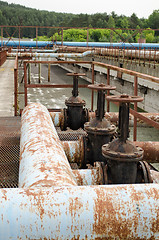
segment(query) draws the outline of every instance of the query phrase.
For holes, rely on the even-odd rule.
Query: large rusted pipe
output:
[[[159,239],[159,184],[138,184],[136,185],[125,185],[91,186],[42,188],[8,189],[0,189],[0,214],[1,218],[0,225],[0,239],[10,240],[11,239],[59,239],[63,240],[67,239],[71,240],[76,239],[82,240],[83,239],[123,239],[127,240],[134,239]]]
[[[156,142],[149,141],[145,142],[134,142],[135,145],[141,147],[144,151],[144,155],[143,160],[145,160],[150,163],[159,163],[159,142]]]
[[[103,48],[97,47],[99,48],[94,47],[95,55],[105,56],[122,57],[126,57],[130,59],[134,58],[137,59],[142,59],[153,60],[155,59],[156,61],[159,60],[159,51],[140,50],[133,50],[114,48]],[[82,52],[87,51],[92,49],[92,47],[73,47],[65,46],[63,47],[59,46],[60,53],[61,52],[77,52],[75,51]]]
[[[24,109],[21,120],[21,129],[20,152],[20,159],[19,182],[19,187],[29,187],[60,186],[64,186],[77,185],[75,179],[68,161],[50,116],[48,110],[44,106],[39,103],[35,103],[29,105]]]
[[[70,163],[77,163],[80,165],[85,162],[84,144],[82,139],[81,139],[77,141],[66,141],[62,142],[62,145],[66,154],[67,157]],[[144,155],[143,160],[145,160],[149,163],[159,163],[159,142],[154,142],[150,141],[144,142],[138,142],[134,141],[135,146],[137,146],[143,149],[144,151]]]
[[[40,58],[74,58],[78,57],[81,58],[89,55],[94,54],[94,51],[86,51],[82,53],[44,53],[46,52],[40,53],[33,52],[31,53],[20,53],[22,52],[14,53],[7,53],[7,56],[10,57],[15,57],[18,53],[18,57],[29,57],[33,58],[31,57]]]

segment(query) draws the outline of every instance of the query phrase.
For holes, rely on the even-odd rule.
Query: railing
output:
[[[36,84],[31,84],[27,79],[27,65],[30,64],[36,63],[37,64],[87,64],[91,65],[92,77],[92,84],[94,84],[94,78],[95,72],[94,70],[95,66],[99,66],[107,69],[107,75],[106,84],[111,84],[110,81],[110,70],[113,70],[118,72],[119,73],[124,73],[129,75],[134,76],[134,95],[137,96],[138,94],[138,78],[140,78],[148,80],[157,83],[159,83],[159,78],[151,76],[137,72],[114,66],[107,64],[98,62],[90,61],[39,61],[28,60],[24,61],[24,95],[25,107],[27,104],[27,94],[28,88],[72,88],[73,86],[74,85],[67,84],[63,85],[59,84],[49,84],[49,80],[47,84],[40,84],[42,83]],[[156,122],[151,119],[142,115],[142,114],[137,112],[137,104],[138,103],[134,104],[134,111],[132,108],[130,111],[133,116],[134,114],[134,131],[133,135],[134,137],[134,141],[136,141],[137,131],[137,118],[141,119],[142,120],[151,126],[155,127],[155,128],[159,129],[159,123]],[[15,89],[15,115],[17,115],[17,95],[18,93]],[[91,104],[91,109],[93,109],[93,105],[94,93],[92,89]],[[87,88],[87,85],[79,85],[79,88]],[[109,112],[109,101],[107,101],[107,112]],[[18,81],[17,75],[16,77],[15,75],[15,81]],[[15,87],[17,90],[17,86],[15,83]],[[109,91],[108,90],[107,95],[109,95]]]
[[[15,59],[14,72],[14,115],[17,116],[18,108],[18,54]]]

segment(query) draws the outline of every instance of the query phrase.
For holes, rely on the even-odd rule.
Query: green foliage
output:
[[[149,28],[145,30],[140,33],[137,34],[135,38],[137,43],[138,41],[138,39],[143,38],[145,38],[147,43],[152,43],[154,41],[155,37],[155,31]]]
[[[111,16],[110,15],[108,22],[108,27],[111,28],[115,28],[115,21],[113,17]]]
[[[152,14],[149,16],[148,21],[150,27],[154,29],[158,29],[159,27],[159,8],[158,10],[154,10]]]
[[[38,36],[37,39],[39,41],[49,41],[51,39],[46,36]],[[36,38],[32,39],[35,41],[36,41]]]

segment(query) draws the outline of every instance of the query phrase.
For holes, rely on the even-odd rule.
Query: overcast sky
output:
[[[2,0],[10,3],[14,3],[23,5],[27,7],[35,8],[41,10],[45,10],[59,12],[72,13],[76,14],[83,13],[91,14],[96,13],[101,13],[105,12],[109,15],[114,10],[116,14],[120,15],[122,14],[127,16],[131,16],[132,13],[134,13],[140,18],[145,17],[143,18],[147,18],[153,11],[154,10],[159,9],[159,0],[108,0],[74,0],[23,0]]]

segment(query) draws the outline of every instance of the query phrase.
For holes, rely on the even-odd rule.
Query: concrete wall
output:
[[[148,112],[154,112],[158,113],[159,111],[159,84],[146,80],[138,78],[138,96],[140,96],[144,97],[144,101],[140,103],[138,103],[138,106],[142,109]],[[110,85],[115,85],[116,87],[116,91],[113,91],[113,94],[120,94],[125,93],[130,95],[134,95],[134,77],[127,74],[122,74],[122,78],[119,78],[119,77],[116,71],[114,71],[110,70],[110,76],[111,74],[110,81]],[[91,83],[92,79],[92,73],[91,66],[87,64],[75,64],[69,65],[71,64],[65,64],[63,67],[69,71],[81,73],[85,73],[87,77],[84,77],[87,81]],[[94,77],[95,83],[106,83],[107,75],[107,70],[108,69],[97,66],[95,66],[95,75]],[[98,61],[98,58],[93,60]],[[109,62],[109,64],[114,64],[110,62]],[[140,68],[139,71],[140,73]]]

